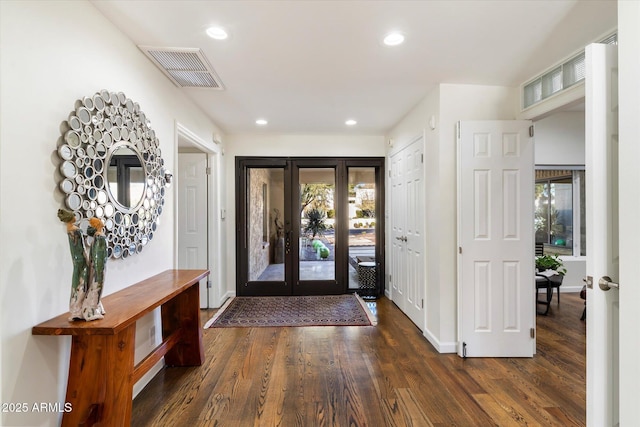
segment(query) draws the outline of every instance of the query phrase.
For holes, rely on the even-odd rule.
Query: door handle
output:
[[[286,232],[285,243],[285,253],[288,254],[291,252],[291,243],[292,231],[290,230]]]
[[[598,283],[601,290],[606,291],[611,290],[609,289],[613,288],[619,289],[619,284],[611,281],[613,280],[608,276],[604,276],[602,277],[601,277]]]

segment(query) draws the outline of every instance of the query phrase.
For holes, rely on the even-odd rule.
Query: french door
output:
[[[383,253],[384,208],[383,181],[384,159],[378,158],[260,158],[238,157],[236,161],[236,181],[237,295],[319,295],[340,294],[361,288],[362,278],[365,274],[369,293],[380,294],[384,266]]]

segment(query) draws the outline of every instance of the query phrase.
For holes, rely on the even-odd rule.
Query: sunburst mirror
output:
[[[116,258],[125,258],[140,252],[152,240],[158,225],[158,219],[163,209],[166,184],[164,164],[156,135],[139,104],[126,97],[124,93],[104,90],[77,100],[73,111],[66,122],[66,128],[57,151],[61,161],[59,168],[61,174],[59,188],[65,195],[65,206],[74,213],[82,229],[86,227],[89,218],[96,217],[104,221],[107,234],[109,256]]]

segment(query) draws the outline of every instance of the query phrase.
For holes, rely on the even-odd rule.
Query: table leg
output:
[[[181,339],[173,348],[166,353],[165,358],[165,363],[169,366],[200,366],[204,361],[204,348],[202,338],[202,330],[200,324],[200,315],[199,282],[195,282],[191,287],[161,306],[163,337],[164,340],[177,330],[181,329]]]
[[[91,335],[73,336],[66,398],[66,402],[71,404],[72,410],[63,414],[62,426],[91,426],[95,424],[104,425],[125,426],[130,424],[132,404],[132,376],[134,365],[135,337],[135,323],[115,335]]]

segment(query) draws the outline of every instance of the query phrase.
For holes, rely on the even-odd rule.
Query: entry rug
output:
[[[375,317],[361,298],[353,293],[348,295],[312,296],[280,296],[258,297],[236,297],[229,299],[205,325],[204,328],[245,327],[273,327],[286,326],[291,327],[314,326],[368,326],[377,324]]]

